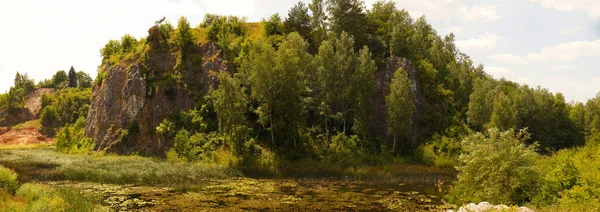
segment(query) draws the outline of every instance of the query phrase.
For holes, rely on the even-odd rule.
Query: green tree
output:
[[[54,107],[55,106],[48,106],[43,108],[40,118],[41,118],[41,122],[42,126],[46,127],[53,128],[59,127],[60,123],[56,110]]]
[[[175,31],[175,42],[181,51],[185,51],[187,49],[189,45],[193,45],[194,41],[194,39],[193,34],[192,34],[190,25],[186,17],[182,16],[178,21],[177,29]]]
[[[311,39],[311,28],[310,24],[311,18],[308,13],[308,9],[306,5],[302,2],[298,2],[294,7],[292,7],[288,13],[288,16],[284,22],[285,33],[297,32],[305,39]]]
[[[354,79],[353,79],[356,90],[355,96],[356,96],[355,106],[354,106],[356,113],[354,121],[353,131],[358,135],[362,136],[362,138],[365,142],[369,131],[369,127],[371,123],[371,111],[373,103],[372,98],[373,89],[375,86],[375,72],[377,69],[375,61],[371,60],[372,56],[367,46],[360,50],[358,57],[358,64]]]
[[[309,4],[309,8],[311,11],[312,15],[310,20],[312,44],[311,42],[311,52],[316,53],[319,47],[323,41],[327,39],[327,18],[325,6],[323,0],[312,0],[312,3]]]
[[[54,75],[52,79],[53,85],[55,89],[60,89],[65,88],[67,87],[69,82],[69,78],[66,72],[61,70],[62,71],[59,71]]]
[[[219,128],[220,133],[226,136],[231,136],[234,143],[234,148],[239,151],[243,137],[245,136],[244,133],[248,132],[248,128],[246,126],[246,113],[248,110],[248,98],[240,82],[226,72],[222,72],[218,74],[219,84],[218,89],[211,91],[211,97],[213,101],[214,108],[217,115]]]
[[[121,52],[125,53],[132,52],[137,44],[137,40],[132,36],[128,34],[127,34],[121,38],[121,43],[120,48],[121,46]]]
[[[69,85],[68,86],[72,88],[77,87],[77,74],[74,68],[73,67],[72,65],[68,73],[69,83]]]
[[[390,53],[389,48],[389,42],[391,39],[392,23],[392,19],[394,15],[398,11],[396,7],[394,2],[390,1],[386,1],[380,0],[373,4],[372,8],[367,12],[366,16],[368,20],[369,24],[368,23],[369,28],[368,31],[372,34],[374,38],[369,42],[369,46],[377,60],[380,61],[386,60]]]
[[[270,131],[272,145],[275,146],[274,125],[274,109],[277,99],[276,95],[277,77],[274,72],[275,62],[271,59],[275,57],[275,51],[269,43],[265,41],[259,41],[251,47],[247,60],[242,65],[242,69],[248,77],[248,80],[251,86],[251,95],[254,100],[258,102],[260,106],[255,110],[259,118],[258,122],[266,129]]]
[[[76,75],[77,81],[77,87],[82,88],[91,88],[92,86],[93,81],[91,77],[86,73],[82,71],[78,71]]]
[[[273,15],[268,19],[263,19],[261,22],[263,23],[265,30],[267,36],[278,35],[283,35],[284,31],[284,24],[283,26],[282,20],[278,13],[277,13]]]
[[[393,136],[393,142],[392,151],[396,153],[396,145],[398,137],[405,135],[411,122],[411,117],[415,110],[414,99],[414,95],[412,91],[411,83],[407,75],[403,69],[399,68],[394,74],[394,77],[390,85],[390,92],[386,99],[388,134]]]
[[[264,42],[257,42],[250,51],[246,66],[252,91],[252,96],[260,105],[255,112],[259,115],[259,122],[270,130],[273,145],[286,148],[297,147],[299,126],[303,123],[302,117],[304,105],[298,103],[302,101],[302,96],[305,89],[305,74],[309,69],[311,58],[307,51],[308,45],[300,35],[296,33],[290,33],[281,44],[278,51],[276,53],[271,46]],[[281,142],[276,145],[275,140]]]
[[[507,96],[501,92],[494,98],[493,105],[493,109],[492,114],[490,120],[490,127],[494,128],[498,128],[499,130],[503,131],[511,129],[515,129],[517,126],[517,118],[518,114],[514,107],[512,100]]]
[[[459,172],[458,178],[451,192],[451,198],[455,203],[468,202],[475,202],[488,201],[494,204],[522,204],[531,200],[532,196],[528,191],[535,188],[538,174],[535,166],[538,156],[535,151],[536,145],[526,145],[525,141],[529,139],[529,135],[525,130],[518,133],[511,131],[501,132],[494,128],[487,131],[487,135],[478,133],[468,137],[462,141],[463,151],[460,157],[461,165],[457,168]]]
[[[367,40],[367,30],[368,22],[366,17],[365,10],[364,2],[361,0],[327,0],[327,10],[330,15],[330,27],[331,31],[339,35],[343,32],[346,32],[354,37],[355,43],[355,49],[358,49],[365,45]]]
[[[22,89],[27,93],[31,92],[34,88],[34,81],[26,74],[20,74],[18,71],[17,73],[14,80],[14,87],[16,88],[20,88]]]
[[[475,129],[482,130],[485,125],[490,122],[491,115],[493,110],[494,96],[495,98],[497,92],[495,82],[491,79],[484,79],[476,79],[473,87],[473,91],[470,95],[470,101],[468,105],[467,120],[470,125]]]
[[[389,43],[391,51],[393,55],[411,59],[414,59],[412,52],[413,47],[412,43],[410,39],[414,33],[413,24],[413,20],[407,10],[401,10],[396,12],[392,15],[391,22],[390,40]]]
[[[101,56],[103,57],[102,61],[104,62],[110,59],[110,57],[116,54],[119,54],[121,50],[121,43],[117,40],[110,40],[100,51]]]

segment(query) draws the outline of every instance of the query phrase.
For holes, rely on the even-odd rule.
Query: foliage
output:
[[[365,9],[364,2],[360,0],[327,0],[327,10],[330,15],[330,25],[331,31],[339,35],[343,32],[346,32],[354,37],[355,41],[355,48],[358,49],[366,44],[367,36],[367,29],[368,21],[365,13]]]
[[[188,48],[189,45],[193,45],[194,43],[194,37],[191,32],[191,28],[187,18],[186,18],[182,16],[178,21],[177,29],[175,31],[175,42],[180,49],[182,50]]]
[[[289,33],[296,32],[301,36],[306,39],[311,39],[311,28],[310,24],[311,18],[308,12],[308,8],[303,2],[299,2],[291,8],[288,13],[288,17],[284,20],[284,29],[285,33]],[[309,44],[311,43],[309,40]]]
[[[80,71],[76,73],[77,88],[83,88],[81,89],[91,88],[93,80],[92,79],[88,74],[82,71]]]
[[[61,129],[57,135],[56,148],[60,151],[66,153],[87,153],[93,150],[95,145],[91,138],[87,137],[85,133],[85,119],[81,116],[74,125],[70,126],[69,125]]]
[[[20,109],[25,108],[25,100],[26,96],[30,94],[34,89],[34,84],[33,80],[29,78],[28,74],[21,74],[17,71],[14,81],[14,86],[10,88],[8,93],[4,94],[0,98],[0,108],[4,108],[10,115],[16,116]]]
[[[600,166],[598,155],[600,152],[600,146],[596,143],[589,143],[583,147],[566,150],[562,150],[555,154],[542,160],[539,169],[541,173],[540,179],[540,185],[537,193],[533,198],[532,203],[539,207],[556,206],[559,210],[582,211],[594,211],[600,209],[600,188],[598,171]]]
[[[488,201],[495,204],[522,204],[531,200],[538,176],[535,166],[539,156],[535,151],[536,145],[527,146],[525,142],[529,137],[527,131],[523,130],[515,134],[512,130],[501,132],[497,129],[493,128],[487,131],[488,136],[480,133],[469,136],[462,141],[463,151],[460,157],[461,165],[457,168],[459,172],[458,177],[451,192],[451,200],[455,203],[475,202]]]
[[[75,88],[73,87],[77,87],[77,73],[73,67],[72,65],[68,73],[69,82],[68,87]]]
[[[85,89],[73,88],[64,89],[51,94],[44,94],[42,97],[42,111],[41,116],[42,122],[42,126],[52,128],[61,127],[66,125],[75,123],[78,119],[86,117],[91,103],[92,93],[90,88]]]
[[[396,144],[398,137],[402,138],[405,137],[406,133],[411,122],[411,117],[415,110],[414,99],[414,95],[412,92],[411,84],[405,72],[401,67],[394,73],[394,77],[390,85],[390,93],[386,98],[386,103],[388,118],[387,117],[388,127],[388,134],[393,136],[394,142],[392,148],[392,152],[396,152]]]
[[[0,166],[0,193],[2,192],[6,192],[10,193],[15,192],[18,187],[17,176],[17,174],[13,171],[9,169],[2,166]]]
[[[68,76],[66,72],[61,70],[62,71],[59,71],[54,75],[52,79],[54,88],[59,89],[65,88],[68,86],[69,80]]]
[[[282,20],[278,13],[277,13],[273,15],[268,19],[264,20],[266,19],[261,20],[262,23],[265,28],[265,31],[267,36],[278,35],[283,35],[284,31],[284,26],[282,22]]]
[[[241,152],[242,143],[247,139],[249,129],[246,124],[246,114],[248,111],[248,98],[245,91],[241,86],[240,80],[232,77],[226,72],[222,72],[218,75],[219,83],[219,88],[212,91],[210,95],[213,101],[219,124],[219,132],[224,136],[229,136],[232,140],[232,146],[238,153]]]

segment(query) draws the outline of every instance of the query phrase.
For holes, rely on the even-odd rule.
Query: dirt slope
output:
[[[12,130],[4,134],[0,135],[0,145],[23,145],[27,144],[48,143],[54,143],[54,139],[47,138],[40,133],[38,129],[19,129],[17,130]]]

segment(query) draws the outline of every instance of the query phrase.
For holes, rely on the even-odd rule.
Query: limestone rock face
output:
[[[208,91],[211,87],[216,86],[217,81],[215,73],[228,70],[227,63],[219,57],[220,51],[216,44],[211,43],[200,46],[195,45],[186,49],[185,57],[193,59],[183,60],[177,69],[177,55],[171,51],[168,43],[161,40],[160,33],[152,33],[154,29],[150,29],[150,36],[147,41],[150,49],[142,55],[138,55],[129,61],[123,61],[117,65],[103,64],[100,72],[107,72],[106,77],[102,82],[94,85],[92,100],[86,122],[86,134],[92,138],[96,145],[96,149],[121,154],[127,154],[136,153],[144,155],[162,155],[172,147],[172,141],[157,135],[156,128],[163,120],[176,111],[184,111],[192,109]],[[175,73],[181,78],[177,82],[169,81]]]
[[[390,92],[390,85],[394,75],[395,71],[401,68],[405,71],[411,82],[412,91],[415,97],[413,101],[416,107],[416,110],[412,117],[408,132],[408,137],[412,143],[417,143],[421,133],[420,134],[419,118],[425,101],[421,91],[419,71],[412,64],[408,59],[400,57],[392,56],[387,61],[384,67],[379,67],[375,74],[375,87],[372,94],[373,104],[371,131],[377,137],[382,140],[391,140],[387,134],[388,125],[387,124],[387,110],[385,102],[385,98]]]

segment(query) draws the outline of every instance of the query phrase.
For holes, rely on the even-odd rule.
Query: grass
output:
[[[5,149],[0,152],[0,164],[13,169],[19,174],[19,180],[24,182],[37,181],[45,181],[68,180],[74,181],[119,184],[154,185],[181,185],[197,183],[210,178],[225,178],[242,176],[240,172],[235,169],[221,165],[194,163],[170,163],[161,159],[136,156],[117,156],[97,154],[89,155],[64,154],[58,152],[52,147],[42,147],[44,148],[14,149]]]
[[[45,185],[28,183],[23,185],[16,191],[15,196],[5,192],[0,192],[0,211],[12,211],[19,212],[23,211],[32,212],[60,211],[67,212],[71,212],[101,211],[102,206],[100,206],[98,197],[94,195],[91,195],[75,189],[60,187],[62,188],[55,188]]]
[[[37,120],[31,120],[17,125],[11,128],[14,130],[25,129],[33,129],[33,128],[37,129],[41,129],[42,127],[40,119],[35,119]]]

